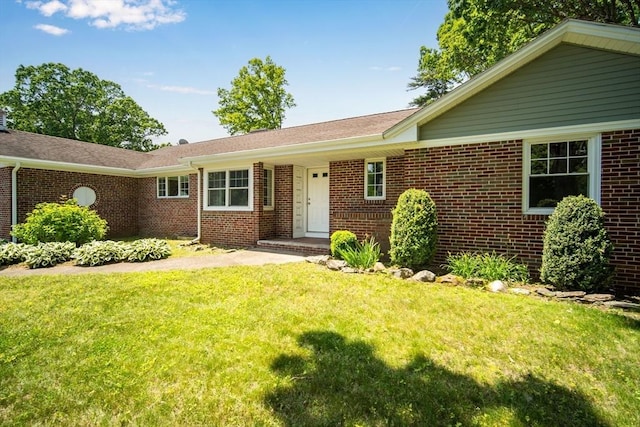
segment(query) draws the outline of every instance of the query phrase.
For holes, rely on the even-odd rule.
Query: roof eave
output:
[[[80,172],[103,175],[135,177],[137,173],[132,169],[113,167],[91,165],[36,159],[8,156],[0,156],[0,164],[5,164],[9,166],[20,164],[21,167],[26,168],[43,169],[73,172]]]

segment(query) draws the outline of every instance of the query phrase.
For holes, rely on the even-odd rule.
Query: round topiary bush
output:
[[[604,226],[604,213],[595,201],[581,195],[579,196],[569,196],[560,201],[547,222],[544,237],[543,253],[541,269],[541,281],[552,284],[559,289],[581,290],[591,292],[602,290],[606,288],[612,274],[612,269],[609,262],[613,248]]]
[[[337,230],[331,235],[330,240],[330,247],[333,258],[342,259],[340,252],[349,249],[355,249],[358,243],[357,236],[350,231],[346,230]]]
[[[437,214],[435,204],[426,191],[415,189],[410,189],[402,193],[396,206],[392,211],[393,217],[391,228],[390,245],[390,259],[395,264],[412,268],[421,267],[427,265],[435,253],[437,240]]]
[[[107,221],[101,218],[98,214],[87,207],[79,206],[74,198],[58,203],[43,203],[37,204],[34,210],[28,214],[24,223],[15,225],[11,234],[22,242],[33,245],[49,242],[72,242],[78,245],[104,238],[107,230]]]

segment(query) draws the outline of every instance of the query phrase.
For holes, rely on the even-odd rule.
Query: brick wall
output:
[[[292,238],[293,226],[293,165],[283,165],[274,167],[274,180],[275,184],[274,191],[275,206],[274,215],[274,230],[276,238],[284,238],[288,239]]]
[[[142,236],[165,237],[197,237],[197,215],[198,197],[197,174],[189,174],[189,198],[157,198],[157,177],[142,178],[138,179],[138,196],[140,207],[138,215],[139,233]]]
[[[11,222],[11,218],[12,214],[11,209],[11,187],[12,167],[4,167],[0,169],[0,239],[10,240]]]
[[[91,174],[23,168],[18,171],[18,222],[23,222],[27,213],[31,212],[36,204],[43,202],[58,202],[62,195],[71,198],[75,189],[81,186],[91,187],[96,193],[97,200],[92,207],[101,217],[107,220],[109,228],[108,237],[132,236],[138,234],[138,196],[136,179],[132,178]]]
[[[615,286],[620,290],[640,293],[640,129],[607,133],[602,135],[602,166],[601,189],[601,205],[606,215],[605,219],[608,232],[614,245],[612,261],[616,268]]]

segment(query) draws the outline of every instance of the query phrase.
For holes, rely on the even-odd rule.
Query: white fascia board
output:
[[[640,128],[640,119],[594,123],[579,125],[534,129],[490,134],[476,135],[452,138],[425,140],[418,141],[417,146],[421,148],[432,147],[440,147],[456,145],[470,144],[514,140],[528,140],[536,138],[561,137],[582,136],[586,134],[606,132],[627,129],[636,129]]]
[[[134,171],[135,176],[140,177],[160,176],[179,175],[184,175],[191,174],[195,173],[196,167],[190,167],[189,164],[185,165],[182,164],[178,165],[139,169]]]
[[[384,132],[385,137],[391,137],[411,127],[418,127],[449,110],[511,73],[539,57],[563,42],[571,43],[596,48],[606,48],[624,52],[640,54],[640,30],[630,27],[573,20],[567,20],[541,35],[517,51],[503,59],[495,65],[465,82],[435,102],[427,106],[408,117]]]
[[[134,170],[123,168],[110,167],[90,165],[62,162],[15,157],[5,156],[0,156],[0,162],[13,164],[20,163],[22,168],[30,168],[74,172],[116,176],[135,177],[136,174]]]
[[[380,133],[372,135],[333,140],[306,143],[250,150],[193,157],[187,157],[179,159],[182,164],[191,164],[197,166],[205,166],[215,162],[230,162],[255,161],[265,157],[274,157],[311,156],[316,154],[339,151],[347,151],[358,150],[364,148],[371,148],[385,142]]]

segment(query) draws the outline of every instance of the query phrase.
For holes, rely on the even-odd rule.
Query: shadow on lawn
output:
[[[492,387],[480,384],[469,377],[452,372],[422,356],[417,357],[405,367],[393,368],[375,356],[373,347],[362,341],[349,342],[336,332],[312,331],[301,335],[298,340],[300,346],[311,350],[314,354],[308,358],[297,356],[282,355],[275,359],[271,367],[277,374],[291,378],[292,386],[281,386],[265,397],[266,402],[286,425],[351,425],[364,423],[370,425],[476,425],[488,408],[510,408],[522,425],[603,426],[607,424],[597,416],[589,402],[581,395],[558,385],[530,376],[516,382],[504,382]]]

